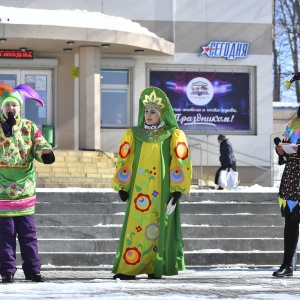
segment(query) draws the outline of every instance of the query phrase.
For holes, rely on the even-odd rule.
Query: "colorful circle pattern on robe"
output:
[[[124,166],[125,167],[121,167],[117,174],[117,177],[120,182],[124,184],[129,183],[131,179],[132,173],[130,169],[128,167]]]
[[[151,199],[150,199],[149,195],[145,194],[139,193],[134,200],[135,205],[136,209],[142,212],[148,211],[152,203]]]
[[[159,227],[156,223],[152,223],[148,225],[145,230],[145,236],[148,240],[155,241],[158,239],[159,235]]]
[[[176,167],[170,170],[170,177],[172,184],[178,184],[182,182],[183,182],[184,178],[184,176],[183,172],[180,167]]]
[[[120,147],[119,152],[119,154],[122,159],[126,158],[129,154],[131,150],[130,151],[130,146],[128,142],[124,142]]]
[[[178,142],[174,150],[176,155],[178,158],[183,160],[187,158],[188,158],[189,153],[188,148],[185,142]]]
[[[124,259],[126,263],[131,265],[135,265],[140,262],[141,254],[137,248],[135,247],[131,248],[127,248],[123,256]]]

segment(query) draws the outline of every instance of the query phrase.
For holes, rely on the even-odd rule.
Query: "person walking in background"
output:
[[[221,170],[225,170],[228,168],[232,168],[234,172],[235,170],[236,172],[236,161],[233,150],[232,146],[228,139],[225,135],[219,133],[218,137],[218,141],[220,145],[220,154],[219,158],[221,165],[219,169],[217,171],[215,175],[215,184],[218,185],[219,175]],[[223,188],[219,186],[217,190],[223,190]]]
[[[273,276],[280,277],[293,276],[293,259],[297,246],[299,235],[299,231],[300,213],[299,209],[300,203],[300,146],[299,148],[300,140],[300,106],[297,112],[297,116],[290,120],[287,125],[283,134],[283,138],[282,143],[280,143],[275,147],[277,154],[282,155],[288,158],[286,162],[282,176],[278,195],[278,199],[281,210],[281,213],[285,220],[284,231],[284,250],[283,261],[280,267],[277,271],[273,272]],[[284,150],[283,145],[284,143],[295,144],[295,146],[292,145],[292,151]]]
[[[40,273],[41,264],[38,252],[34,213],[36,201],[36,184],[35,172],[33,163],[34,159],[45,164],[50,164],[55,161],[55,157],[52,151],[51,145],[45,140],[35,123],[20,116],[20,112],[23,101],[29,98],[35,100],[43,106],[43,101],[39,97],[36,91],[25,85],[20,85],[13,90],[8,86],[2,84],[0,87],[1,92],[0,103],[2,111],[0,119],[0,272],[2,279],[2,283],[10,283],[14,282],[14,275],[16,271],[16,238],[18,238],[20,247],[21,257],[23,261],[22,268],[25,275],[25,279],[37,282],[41,282],[45,279]]]
[[[165,275],[176,275],[185,268],[180,218],[180,205],[179,200],[182,193],[187,194],[190,189],[192,173],[192,169],[189,150],[185,134],[179,128],[169,100],[163,91],[155,87],[148,87],[142,91],[139,102],[138,126],[133,127],[125,131],[120,146],[113,183],[113,189],[117,191],[122,201],[126,201],[126,210],[118,247],[112,271],[115,279],[128,280],[135,279],[136,275],[147,274],[149,279],[158,279]],[[176,209],[169,215],[166,214],[166,209],[170,200]]]

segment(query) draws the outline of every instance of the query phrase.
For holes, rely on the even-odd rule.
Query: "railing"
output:
[[[199,186],[201,188],[203,188],[203,151],[214,156],[219,157],[219,144],[215,144],[204,140],[203,139],[187,136],[189,146],[191,153],[191,157],[193,165],[193,172],[192,183]],[[269,166],[271,160],[266,160],[235,150],[234,152],[237,161],[237,165],[246,165],[271,172],[271,180],[274,176],[271,170],[271,166],[269,167],[259,166],[262,164]],[[258,164],[251,164],[246,161],[250,158],[256,160]],[[207,145],[213,146],[211,148],[216,148],[216,151],[208,150]]]

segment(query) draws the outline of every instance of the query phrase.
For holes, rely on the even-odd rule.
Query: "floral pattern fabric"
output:
[[[126,211],[118,248],[112,272],[129,275],[148,274],[154,274],[158,277],[165,275],[175,275],[184,268],[183,244],[180,221],[180,203],[178,202],[175,210],[169,217],[165,213],[167,204],[171,198],[173,192],[178,191],[187,194],[190,188],[192,170],[189,151],[185,135],[181,130],[175,129],[171,136],[163,140],[155,142],[148,142],[142,141],[135,137],[132,130],[128,129],[125,133],[121,142],[113,184],[114,191],[124,190],[129,193],[129,198],[126,203]]]
[[[14,127],[14,134],[10,137],[6,137],[2,129],[2,123],[5,121],[2,115],[0,122],[0,216],[20,216],[33,214],[35,209],[36,199],[36,194],[35,173],[33,164],[33,160],[35,159],[42,163],[39,151],[46,148],[51,148],[51,146],[44,138],[41,132],[33,122],[26,119],[21,119]]]

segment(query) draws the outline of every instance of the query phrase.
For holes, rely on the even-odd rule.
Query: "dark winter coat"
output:
[[[228,139],[224,139],[220,144],[220,155],[219,159],[221,163],[221,166],[224,168],[232,167],[236,165],[236,161],[234,155],[232,146]]]

